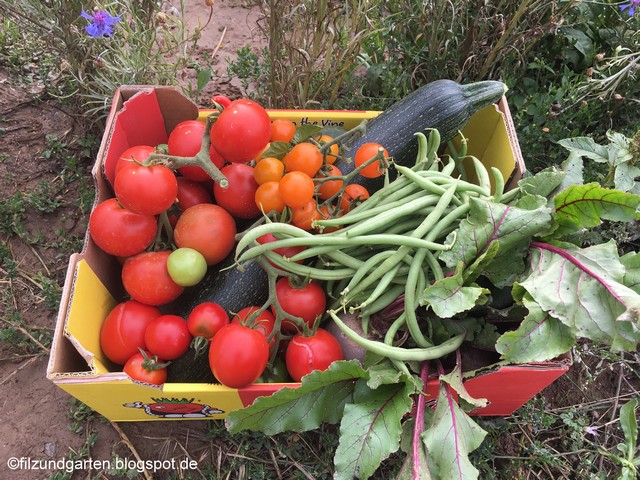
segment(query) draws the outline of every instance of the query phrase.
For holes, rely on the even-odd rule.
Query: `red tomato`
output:
[[[188,350],[192,337],[188,328],[187,323],[182,317],[175,315],[161,315],[150,322],[145,331],[144,337],[147,348],[152,354],[157,356],[166,360],[173,360],[181,356]]]
[[[199,152],[202,146],[202,139],[205,129],[205,124],[197,120],[188,120],[180,123],[173,129],[169,136],[167,144],[169,155],[188,157],[193,157]],[[211,178],[201,167],[193,166],[187,166],[177,169],[182,175],[192,180],[199,181],[205,181]],[[218,153],[212,145],[209,150],[209,156],[213,164],[221,169],[224,164],[224,160]]]
[[[287,277],[282,277],[276,283],[276,296],[281,308],[290,315],[300,317],[308,326],[312,328],[317,320],[324,314],[326,307],[326,295],[319,283],[313,280],[303,286],[299,287],[293,286]],[[295,332],[298,328],[292,321],[285,319],[282,323],[282,328],[289,332]]]
[[[167,259],[171,252],[166,250],[158,252],[143,252],[129,258],[124,262],[121,275],[124,287],[128,294],[135,300],[148,305],[163,305],[175,300],[185,289],[173,281],[167,269]]]
[[[232,250],[235,242],[236,226],[233,217],[223,208],[217,205],[209,204],[199,204],[186,209],[179,218],[174,230],[174,241],[178,247],[187,247],[195,249],[204,256],[209,266],[216,264],[223,260]]]
[[[257,306],[250,306],[239,311],[232,319],[231,323],[242,325],[255,329],[264,335],[268,339],[272,332],[275,326],[275,316],[269,311],[264,311],[254,318],[252,318],[252,314],[261,308]],[[271,341],[269,346],[272,347],[275,342],[275,336]]]
[[[129,300],[118,304],[112,309],[103,322],[100,331],[100,342],[101,350],[108,359],[119,365],[124,365],[131,356],[137,353],[139,348],[145,349],[144,333],[148,324],[155,318],[161,315],[160,310],[156,307],[142,304],[133,300]]]
[[[291,258],[296,254],[302,252],[307,248],[304,246],[293,246],[295,247],[290,247],[276,248],[273,252],[278,254],[286,258]],[[272,242],[278,240],[273,234],[269,233],[261,236],[257,238],[257,242],[261,244]],[[302,260],[301,260],[296,263],[302,263]]]
[[[261,332],[241,325],[229,324],[220,329],[211,342],[209,352],[209,364],[213,374],[223,385],[233,388],[244,388],[257,380],[265,369],[269,358],[269,346],[265,337]]]
[[[239,99],[230,103],[219,116],[211,128],[211,143],[214,148],[227,162],[236,163],[245,163],[255,159],[269,142],[271,133],[271,123],[269,115],[262,106],[248,99]]]
[[[89,231],[92,239],[102,250],[111,255],[122,257],[127,257],[142,252],[153,242],[157,229],[157,219],[152,215],[134,213],[122,207],[114,197],[102,202],[95,207],[90,216],[89,223]]]
[[[178,185],[177,202],[177,206],[183,211],[194,205],[205,203],[212,203],[212,198],[207,188],[202,183],[191,180],[185,177],[178,177],[177,180]]]
[[[195,307],[188,316],[187,321],[187,326],[192,336],[195,337],[202,336],[209,340],[224,326],[230,323],[228,314],[222,306],[213,302],[203,302]]]
[[[119,172],[114,183],[114,191],[117,199],[124,208],[136,213],[150,215],[157,215],[169,209],[176,199],[178,192],[178,184],[174,172],[169,168],[163,165],[145,166],[132,162],[128,165],[125,165]]]
[[[299,382],[307,374],[314,370],[326,370],[333,361],[343,360],[343,353],[339,342],[334,336],[324,329],[318,328],[315,334],[305,337],[299,334],[295,335],[288,344],[285,357],[287,369],[290,375],[294,381]]]
[[[115,178],[123,167],[128,165],[132,163],[143,163],[150,155],[156,151],[155,147],[151,146],[144,145],[138,146],[131,147],[123,152],[119,158],[116,163],[115,170]]]
[[[224,167],[221,171],[226,177],[229,183],[227,187],[223,188],[218,183],[214,184],[213,190],[216,203],[222,207],[235,217],[246,219],[255,218],[261,214],[254,197],[259,186],[254,177],[254,168],[245,164],[232,164]]]
[[[128,376],[137,381],[155,385],[161,385],[165,383],[167,379],[167,372],[166,363],[163,367],[163,361],[146,353],[143,355],[140,351],[129,358],[124,366],[123,370]]]
[[[222,95],[216,95],[211,98],[212,103],[214,102],[219,104],[220,105],[224,108],[226,108],[230,105],[232,101],[226,96]]]

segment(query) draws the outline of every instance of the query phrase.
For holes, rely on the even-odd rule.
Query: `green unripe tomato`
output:
[[[175,283],[181,286],[186,287],[195,285],[200,282],[206,273],[207,269],[207,263],[205,258],[200,252],[191,248],[183,247],[175,250],[168,256],[167,263],[167,267],[169,274]]]

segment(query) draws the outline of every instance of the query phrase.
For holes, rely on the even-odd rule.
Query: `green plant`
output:
[[[640,465],[640,454],[637,454],[638,438],[638,424],[635,411],[638,404],[638,399],[633,399],[624,404],[620,409],[620,424],[624,433],[625,441],[616,446],[617,453],[612,453],[601,448],[600,453],[608,457],[621,466],[621,471],[617,480],[630,480],[637,478],[638,468]]]
[[[0,4],[5,29],[0,37],[0,54],[17,68],[27,65],[33,70],[32,81],[41,84],[49,95],[77,102],[94,121],[102,119],[106,115],[109,102],[116,88],[122,84],[175,84],[181,73],[193,67],[192,50],[200,38],[200,32],[206,25],[187,31],[184,20],[184,2],[166,12],[154,1],[127,2],[116,0],[100,3],[92,10],[90,5],[78,0],[42,2],[35,0],[19,0],[10,2],[2,0]],[[118,19],[113,24],[113,31],[104,35],[100,31],[84,30],[89,21],[81,16],[85,8],[92,14],[109,12]],[[31,67],[29,63],[38,58],[37,66]],[[199,77],[198,93],[204,79]]]

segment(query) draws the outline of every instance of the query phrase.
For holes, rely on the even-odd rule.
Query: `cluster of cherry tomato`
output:
[[[211,127],[206,158],[226,177],[227,187],[212,181],[210,173],[195,164],[171,163],[173,159],[194,158],[202,151],[206,124],[196,120],[182,121],[170,133],[166,147],[167,156],[157,152],[157,146],[141,145],[127,149],[117,161],[113,186],[115,196],[98,204],[90,215],[89,232],[98,247],[122,261],[122,284],[130,299],[119,303],[103,322],[100,335],[102,352],[135,380],[155,384],[165,383],[167,376],[166,363],[183,356],[196,336],[207,341],[211,371],[221,383],[239,389],[258,380],[277,350],[284,354],[288,374],[295,382],[314,369],[323,369],[343,356],[337,339],[316,324],[327,308],[323,286],[311,281],[296,286],[286,277],[276,282],[276,294],[280,310],[302,320],[308,328],[302,333],[299,325],[284,318],[281,331],[274,333],[277,311],[249,305],[239,312],[227,312],[219,305],[209,302],[198,305],[187,318],[162,313],[160,307],[177,299],[186,288],[196,285],[205,275],[208,267],[219,263],[232,252],[237,231],[236,220],[256,218],[264,214],[287,214],[288,221],[309,231],[313,220],[343,214],[354,204],[369,197],[367,190],[356,184],[345,185],[340,172],[334,164],[339,155],[339,149],[333,138],[321,134],[295,140],[297,128],[291,121],[282,119],[271,120],[264,108],[247,98],[234,101],[217,97],[224,108]],[[354,159],[357,167],[384,150],[378,144],[368,144],[358,151]],[[382,174],[375,162],[359,170],[361,174],[372,177]],[[278,156],[272,155],[270,146],[280,145]],[[276,239],[265,235],[257,241],[263,243]],[[275,251],[289,257],[298,251]],[[286,342],[274,342],[282,332]],[[171,232],[168,242],[163,240],[167,232]]]

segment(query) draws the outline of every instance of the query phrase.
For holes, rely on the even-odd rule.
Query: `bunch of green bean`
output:
[[[421,302],[421,294],[431,282],[443,278],[444,273],[438,259],[439,252],[450,249],[454,243],[445,244],[446,237],[456,230],[469,211],[471,197],[491,197],[499,201],[503,196],[504,180],[499,170],[493,167],[494,189],[492,194],[489,172],[479,160],[471,158],[479,184],[470,183],[454,176],[462,162],[453,158],[443,165],[437,157],[437,149],[440,143],[438,132],[433,130],[428,138],[421,132],[417,134],[419,149],[415,165],[411,168],[395,166],[399,176],[342,217],[315,221],[316,228],[342,227],[330,233],[313,234],[289,224],[272,222],[252,228],[239,241],[236,252],[236,260],[240,265],[263,256],[284,273],[326,282],[330,302],[330,315],[345,332],[357,336],[353,340],[366,348],[386,355],[394,361],[424,360],[435,358],[458,348],[464,335],[456,337],[445,345],[434,346],[420,327],[415,313]],[[404,297],[404,311],[390,326],[383,343],[360,338],[338,319],[334,312],[341,310],[359,313],[366,333],[369,318],[387,307],[399,297]],[[390,346],[400,328],[406,329],[418,348],[411,349]],[[276,254],[273,249],[304,245],[305,250],[288,259]],[[257,244],[257,237],[270,233],[280,240],[263,244]],[[296,263],[305,259],[312,263]]]

